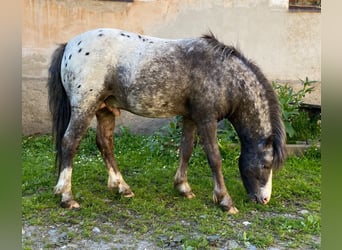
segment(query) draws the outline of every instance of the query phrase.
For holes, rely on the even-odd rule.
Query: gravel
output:
[[[77,226],[74,225],[68,228],[55,225],[56,226],[28,226],[24,225],[22,231],[22,246],[28,246],[32,249],[99,249],[103,250],[116,249],[135,249],[139,250],[148,249],[159,249],[154,243],[148,240],[137,240],[133,235],[122,233],[120,231],[115,234],[110,234],[107,232],[103,231],[98,227],[94,227],[90,237],[86,239],[79,239],[82,230],[81,225]]]
[[[119,228],[117,224],[109,222],[99,223],[86,233],[87,237],[85,237],[85,230],[82,223],[69,225],[62,224],[54,225],[27,225],[24,221],[22,229],[22,245],[23,249],[32,249],[36,250],[45,249],[93,249],[97,250],[122,249],[151,250],[160,249],[194,249],[184,245],[185,240],[182,235],[172,236],[160,236],[156,239],[153,238],[152,234],[148,232],[143,235],[136,236],[134,232],[129,232]],[[223,239],[218,235],[212,235],[204,236],[197,232],[193,232],[193,239],[205,237],[209,244],[211,250],[238,249],[257,250],[257,247],[249,243],[240,243],[236,240],[227,238]],[[267,250],[278,250],[289,249],[284,242],[275,242],[272,247],[267,248]],[[311,239],[319,245],[320,237],[314,237]],[[250,222],[244,220],[243,224],[246,228],[250,226]],[[299,214],[306,214],[306,210],[300,210]],[[289,214],[288,217],[295,217]],[[270,212],[269,216],[274,215]]]

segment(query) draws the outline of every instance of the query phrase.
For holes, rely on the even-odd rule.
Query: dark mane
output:
[[[245,57],[239,50],[232,46],[228,46],[218,41],[217,39],[210,30],[209,33],[202,36],[201,38],[206,40],[208,44],[213,50],[216,53],[222,58],[225,59],[231,56],[234,56],[240,59],[255,75],[257,79],[262,85],[266,92],[266,96],[268,101],[270,113],[270,119],[272,127],[272,132],[274,137],[273,142],[274,157],[273,160],[273,168],[277,169],[281,168],[285,160],[286,156],[286,150],[285,146],[286,142],[286,135],[284,125],[282,121],[282,113],[277,96],[271,85],[265,76],[257,65],[250,60]]]
[[[232,46],[228,46],[218,41],[217,39],[211,31],[209,31],[209,33],[202,36],[201,38],[205,39],[207,42],[209,46],[211,46],[214,52],[219,54],[220,55],[222,59],[224,59],[232,55],[234,55],[238,57],[240,57],[241,53],[235,48]]]

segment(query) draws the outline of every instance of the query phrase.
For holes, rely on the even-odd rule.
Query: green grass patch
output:
[[[53,194],[53,188],[56,183],[57,171],[54,167],[54,153],[50,136],[40,136],[22,137],[22,221],[25,226],[56,226],[58,230],[67,232],[66,238],[71,242],[86,239],[109,241],[117,234],[128,233],[138,240],[149,239],[162,248],[183,246],[184,249],[198,249],[227,246],[227,242],[232,240],[244,247],[253,245],[259,248],[278,246],[285,248],[320,248],[320,229],[321,173],[320,150],[315,148],[310,149],[303,157],[288,157],[284,168],[274,175],[272,199],[267,207],[249,202],[240,177],[237,160],[239,155],[239,148],[233,146],[223,133],[219,135],[219,142],[223,160],[223,169],[227,187],[239,211],[237,215],[228,215],[220,210],[211,200],[213,187],[211,173],[201,146],[196,146],[190,161],[188,179],[197,198],[190,200],[179,196],[173,187],[173,178],[178,165],[178,149],[176,139],[158,133],[150,136],[132,135],[125,130],[115,138],[115,153],[122,174],[135,193],[135,197],[128,199],[107,190],[107,175],[105,167],[95,143],[95,132],[90,129],[83,140],[74,161],[73,182],[73,194],[82,207],[79,211],[69,211],[59,207],[60,197]],[[27,239],[23,241],[23,249],[29,249],[36,243]],[[94,227],[101,229],[101,236],[96,236],[93,231]],[[80,225],[77,233],[68,229]],[[48,247],[51,242],[42,242],[43,246]]]

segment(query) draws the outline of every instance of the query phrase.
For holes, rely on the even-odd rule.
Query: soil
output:
[[[118,224],[105,222],[105,223],[99,222],[99,225],[94,227],[86,239],[81,237],[83,230],[81,225],[72,225],[68,226],[64,225],[34,226],[24,224],[22,230],[22,243],[23,249],[29,249],[24,246],[29,246],[30,249],[99,249],[103,250],[116,249],[133,249],[142,250],[146,249],[150,250],[163,249],[194,249],[192,248],[185,248],[184,244],[184,240],[181,235],[171,238],[164,236],[154,239],[148,231],[145,235],[136,237],[133,233],[118,229]],[[257,246],[242,244],[232,239],[228,240],[223,240],[218,236],[213,235],[205,237],[210,245],[209,249],[221,250],[226,249],[241,249],[256,250]],[[285,243],[278,242],[277,244],[266,249],[270,250],[275,250],[288,249]],[[319,245],[320,237],[315,237],[311,240]],[[106,228],[116,228],[116,233],[109,232]],[[194,238],[198,238],[202,236],[197,232],[193,232]],[[244,226],[248,226],[248,222],[244,222]]]

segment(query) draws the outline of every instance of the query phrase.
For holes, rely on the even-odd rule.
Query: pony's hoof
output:
[[[134,197],[135,195],[130,189],[129,190],[125,190],[119,193],[123,196],[123,197],[128,198]]]
[[[79,203],[73,200],[69,201],[63,201],[61,202],[61,206],[62,208],[66,208],[72,210],[76,210],[80,209],[80,207]]]
[[[183,196],[189,199],[192,199],[196,197],[196,195],[191,191],[189,192],[182,193]]]
[[[237,208],[233,206],[234,207],[232,207],[226,212],[229,214],[237,214],[239,212]]]
[[[127,194],[123,194],[123,196],[126,198],[130,198],[135,196],[136,195],[132,192],[131,192]]]
[[[226,205],[221,202],[220,204],[219,204],[223,211],[227,213],[228,214],[237,214],[239,212],[237,208],[232,204],[230,205]]]
[[[214,193],[213,198],[214,203],[218,204],[222,209],[224,211],[228,213],[229,214],[234,214],[238,213],[238,209],[235,207],[233,202],[230,196],[228,195],[224,195],[222,198],[218,196]]]
[[[196,197],[194,193],[193,193],[189,184],[187,183],[189,182],[185,182],[181,183],[177,183],[177,184],[175,183],[174,185],[177,190],[178,190],[181,195],[189,199],[195,198]]]

